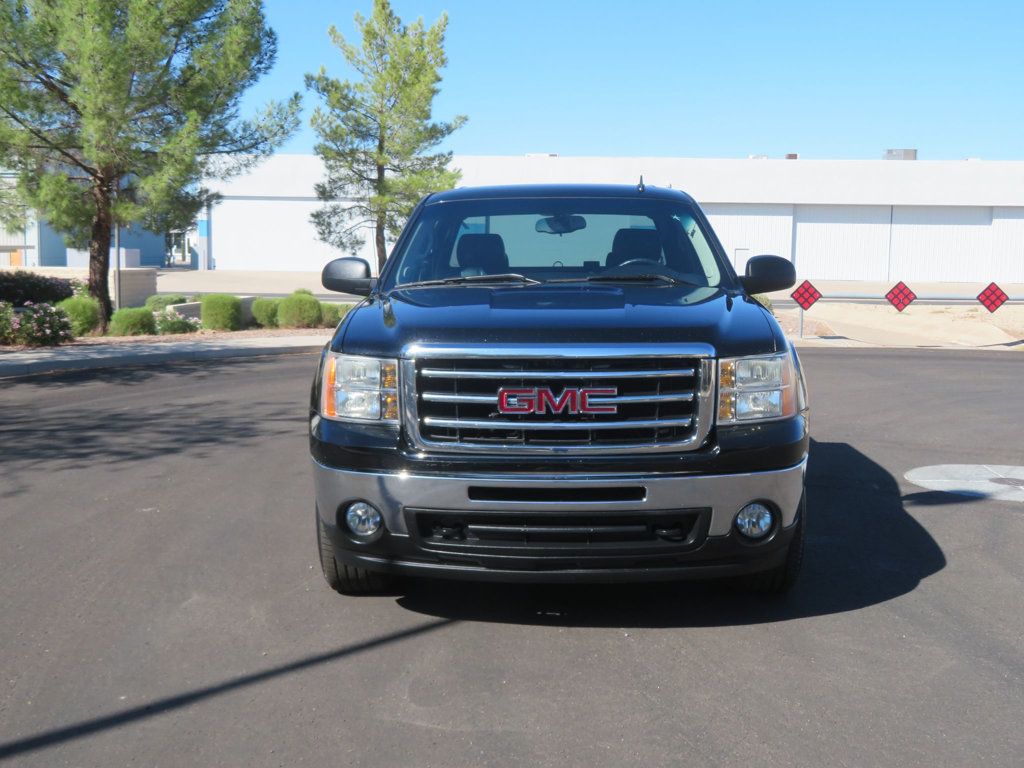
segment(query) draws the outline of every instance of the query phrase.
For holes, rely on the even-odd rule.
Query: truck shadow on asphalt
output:
[[[419,613],[458,620],[593,627],[676,627],[756,624],[845,612],[881,603],[912,591],[922,580],[944,568],[946,561],[941,549],[925,529],[906,511],[897,481],[887,470],[848,444],[812,441],[807,477],[808,523],[803,572],[795,588],[783,598],[752,595],[727,582],[665,582],[613,585],[515,585],[414,580],[397,604]],[[929,494],[926,500],[913,495],[906,500],[916,506],[970,501],[960,496]]]

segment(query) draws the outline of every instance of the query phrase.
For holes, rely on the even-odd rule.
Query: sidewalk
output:
[[[132,366],[186,361],[287,354],[318,350],[330,340],[330,335],[296,335],[292,336],[256,337],[236,339],[194,340],[167,342],[140,342],[80,345],[9,352],[0,352],[0,378],[61,371]]]

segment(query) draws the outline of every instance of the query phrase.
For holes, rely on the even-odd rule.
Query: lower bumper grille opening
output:
[[[471,556],[483,565],[488,565],[488,556],[503,560],[508,557],[532,557],[542,561],[570,558],[578,558],[663,556],[699,547],[705,539],[711,510],[693,509],[614,514],[585,513],[579,514],[527,514],[500,512],[476,512],[408,509],[407,514],[410,529],[422,550],[440,554],[447,553],[460,558]],[[502,562],[502,567],[509,567],[510,563]]]

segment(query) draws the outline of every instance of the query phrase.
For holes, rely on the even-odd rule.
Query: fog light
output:
[[[751,503],[742,508],[736,516],[735,524],[738,531],[744,536],[751,539],[761,539],[772,529],[774,516],[772,511],[766,505],[758,503]]]
[[[345,513],[346,524],[352,533],[360,537],[367,537],[373,535],[380,529],[382,522],[381,513],[371,505],[365,502],[356,502],[349,506]]]

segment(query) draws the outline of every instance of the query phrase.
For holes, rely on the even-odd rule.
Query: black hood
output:
[[[782,348],[784,341],[777,323],[761,305],[744,296],[714,288],[640,285],[538,285],[493,287],[454,286],[401,289],[367,299],[349,313],[330,346],[337,352],[399,358],[405,346],[416,343],[459,344],[620,344],[703,343],[713,346],[718,356],[770,353]]]

